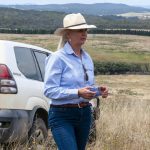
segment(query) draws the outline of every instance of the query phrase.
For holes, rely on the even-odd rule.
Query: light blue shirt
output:
[[[73,50],[69,43],[67,42],[62,49],[59,50],[51,54],[46,60],[45,74],[44,83],[44,95],[50,99],[49,103],[52,104],[59,105],[63,104],[72,103],[86,102],[90,100],[88,100],[78,96],[78,89],[84,87],[89,86],[93,86],[94,84],[94,69],[93,62],[91,58],[88,54],[87,52],[82,49],[82,53],[81,58],[76,55]],[[83,68],[83,64],[85,66],[86,72],[88,76],[88,81],[85,80],[85,72]]]

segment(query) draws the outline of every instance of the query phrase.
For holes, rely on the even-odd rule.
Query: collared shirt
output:
[[[81,88],[88,86],[93,86],[94,84],[94,69],[93,62],[91,58],[87,52],[82,49],[81,53],[82,51],[81,58],[75,54],[72,48],[68,42],[67,42],[62,49],[59,50],[51,54],[46,60],[45,74],[44,83],[44,95],[50,99],[49,102],[50,104],[54,104],[58,105],[70,103],[76,103],[83,102],[81,101],[87,102],[88,100],[78,96],[78,89]],[[88,81],[85,80],[85,70],[88,76]]]

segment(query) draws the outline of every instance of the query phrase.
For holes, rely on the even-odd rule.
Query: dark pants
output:
[[[55,141],[57,145],[59,150],[85,150],[86,144],[87,142],[90,129],[91,121],[91,106],[86,106],[88,107],[80,108],[50,108],[49,112],[49,116],[48,120],[49,124],[49,129],[50,127]]]

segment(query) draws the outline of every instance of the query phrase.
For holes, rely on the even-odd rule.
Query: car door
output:
[[[52,53],[37,51],[38,50],[34,50],[33,52],[35,56],[37,63],[39,67],[42,79],[42,82],[40,83],[42,88],[42,92],[43,92],[44,86],[44,82],[45,68],[45,61],[46,57],[47,57]],[[49,99],[43,95],[43,99],[45,99],[49,104]]]

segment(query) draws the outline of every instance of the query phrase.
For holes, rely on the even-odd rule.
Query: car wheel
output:
[[[36,147],[35,146],[39,147],[40,145],[44,145],[45,142],[47,138],[48,132],[47,128],[46,127],[45,122],[40,118],[36,118],[34,121],[32,126],[29,132],[29,146],[32,147],[30,146],[34,147],[32,146]]]

